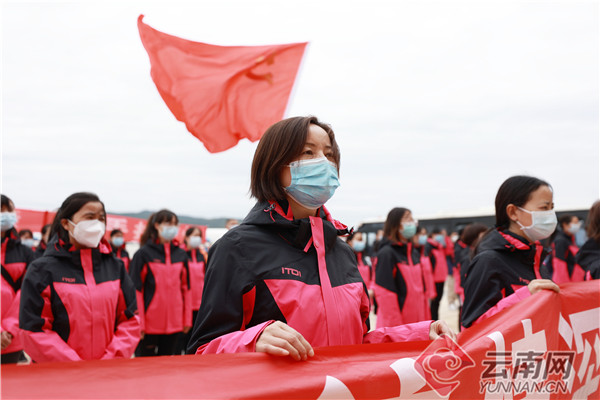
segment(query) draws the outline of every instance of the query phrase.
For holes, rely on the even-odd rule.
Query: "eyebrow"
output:
[[[309,142],[307,142],[306,141],[305,146],[313,147],[317,147],[317,145],[313,143]],[[330,149],[333,147],[330,145],[326,145],[325,147],[326,149]]]

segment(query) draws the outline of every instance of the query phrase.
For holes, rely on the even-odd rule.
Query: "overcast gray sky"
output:
[[[89,1],[2,2],[2,189],[20,208],[55,209],[71,193],[84,190],[98,193],[110,212],[125,212],[168,207],[177,213],[201,217],[243,217],[254,202],[248,197],[249,171],[256,144],[245,140],[231,150],[213,155],[172,116],[151,81],[149,60],[138,35],[136,18],[145,13],[145,22],[161,31],[187,39],[221,45],[256,45],[309,41],[286,116],[314,114],[334,127],[341,149],[341,186],[327,206],[336,218],[352,226],[367,218],[384,217],[393,206],[406,206],[421,218],[439,214],[492,213],[495,194],[502,181],[513,174],[530,174],[549,181],[554,187],[556,209],[587,208],[599,197],[599,29],[598,1],[300,1],[178,1],[129,2]]]

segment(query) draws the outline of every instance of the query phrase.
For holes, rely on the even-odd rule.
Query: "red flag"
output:
[[[142,22],[143,14],[138,17],[138,26],[142,42],[150,58],[152,78],[160,94],[177,120],[184,122],[188,130],[202,142],[210,153],[220,152],[235,146],[241,138],[257,141],[269,126],[283,118],[286,107],[305,48],[307,43],[300,43],[260,46],[219,46],[186,40],[159,32]]]

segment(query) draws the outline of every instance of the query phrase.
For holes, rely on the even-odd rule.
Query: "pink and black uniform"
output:
[[[459,238],[454,244],[454,255],[455,265],[453,269],[453,274],[455,281],[455,291],[459,296],[461,300],[461,305],[464,301],[464,291],[462,281],[463,270],[469,265],[470,261],[470,248],[463,242]]]
[[[443,293],[444,285],[448,272],[448,266],[445,249],[442,244],[433,239],[429,238],[426,243],[424,253],[429,259],[435,285],[436,297],[431,301],[430,308],[432,319],[437,320],[439,313],[439,306]]]
[[[193,313],[193,321],[195,322],[196,317],[201,304],[203,290],[204,286],[205,270],[205,259],[203,253],[198,249],[192,249],[188,251],[187,250],[190,277],[191,299],[191,306]]]
[[[529,296],[530,292],[527,286],[533,279],[547,279],[551,277],[539,266],[545,254],[543,247],[539,242],[531,243],[525,238],[507,230],[503,231],[495,229],[483,237],[477,249],[477,253],[465,271],[463,284],[465,296],[461,323],[463,327],[468,327],[495,314],[501,310]]]
[[[567,282],[578,282],[584,280],[585,272],[576,262],[575,258],[578,251],[579,250],[575,243],[575,235],[570,236],[561,231],[558,231],[552,245],[552,279],[555,283],[559,284]]]
[[[424,270],[420,263],[421,259],[419,251],[413,247],[412,242],[404,243],[400,242],[392,243],[388,242],[385,246],[381,247],[377,254],[378,262],[374,290],[378,305],[377,314],[377,327],[394,326],[409,323],[418,322],[430,319],[428,299],[426,293]]]
[[[295,220],[286,201],[277,202],[258,202],[239,226],[227,232],[209,251],[203,299],[187,352],[196,354],[255,351],[255,344],[265,327],[277,320],[286,323],[299,332],[313,347],[407,340],[428,340],[431,321],[369,331],[369,299],[366,287],[359,272],[353,251],[338,236],[348,234],[348,228],[333,219],[324,207],[319,209],[319,216]]]
[[[16,230],[13,228],[5,232],[5,236],[2,240],[1,249],[1,330],[12,334],[12,340],[10,345],[1,351],[1,355],[2,363],[16,363],[23,350],[23,345],[21,331],[19,328],[19,300],[21,292],[22,281],[27,268],[35,258],[32,250],[23,244],[22,245]]]
[[[112,251],[114,255],[122,261],[123,261],[125,267],[127,271],[129,271],[130,259],[129,253],[127,251],[125,247],[125,244],[121,245],[123,246],[118,247],[112,246]]]
[[[357,260],[357,265],[362,278],[366,285],[367,289],[371,289],[374,280],[374,276],[372,267],[370,262],[365,257],[364,252],[354,252]]]
[[[579,250],[575,259],[576,265],[585,271],[585,280],[600,279],[600,244],[592,238],[589,238]]]
[[[55,236],[50,242],[44,256],[37,259],[30,265],[23,281],[20,312],[20,326],[23,331],[25,350],[35,362],[89,360],[93,359],[130,358],[140,338],[140,323],[137,314],[135,290],[122,262],[113,256],[108,241],[101,241],[98,248],[76,250],[71,244],[65,243]]]
[[[136,287],[139,312],[145,337],[140,344],[140,355],[145,356],[156,355],[145,350],[158,346],[159,355],[174,355],[178,337],[186,326],[192,326],[192,312],[188,258],[186,253],[174,240],[163,244],[150,240],[135,253],[130,265],[130,275]]]

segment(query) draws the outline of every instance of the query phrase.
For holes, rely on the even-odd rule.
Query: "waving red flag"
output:
[[[202,142],[210,153],[220,152],[235,146],[241,138],[257,141],[269,126],[282,119],[284,114],[303,54],[307,43],[300,43],[260,46],[219,46],[186,40],[160,32],[143,23],[143,14],[138,17],[138,26],[142,42],[150,58],[152,78],[161,96],[177,120],[184,122],[188,130]]]

